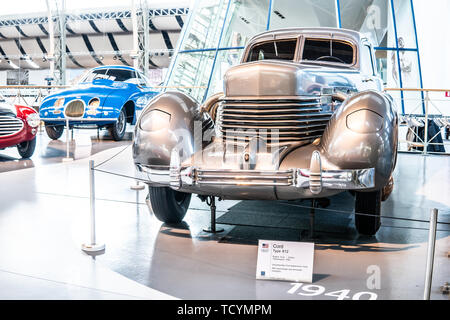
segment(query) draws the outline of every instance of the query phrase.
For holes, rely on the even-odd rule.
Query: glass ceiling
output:
[[[53,9],[55,0],[15,0],[17,1],[2,1],[2,5],[0,13],[0,17],[3,16],[47,12],[47,1]],[[80,0],[74,1],[66,0],[66,10],[69,11],[87,10],[91,11],[100,8],[130,8],[132,4],[133,0]],[[186,7],[191,1],[189,0],[168,0],[164,1],[158,0],[147,0],[148,8]],[[138,2],[138,0],[134,0]]]

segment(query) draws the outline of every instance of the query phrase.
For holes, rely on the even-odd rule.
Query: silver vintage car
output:
[[[133,153],[135,165],[148,182],[150,204],[155,215],[164,222],[180,222],[188,209],[192,192],[203,198],[285,200],[325,198],[348,190],[355,196],[355,213],[355,225],[360,234],[374,235],[379,229],[381,201],[388,197],[393,187],[392,175],[397,159],[398,119],[392,98],[382,91],[382,81],[377,75],[376,61],[373,47],[367,38],[355,31],[329,28],[292,28],[265,32],[254,37],[247,44],[240,64],[229,69],[223,79],[224,92],[211,96],[201,105],[185,93],[168,91],[158,95],[145,108],[136,126]]]

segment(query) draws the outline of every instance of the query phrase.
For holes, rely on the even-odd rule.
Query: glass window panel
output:
[[[220,92],[224,92],[223,83],[223,78],[227,70],[232,66],[239,64],[244,50],[242,49],[233,49],[229,50],[223,50],[219,51],[214,68],[213,74],[211,80],[210,87],[208,92],[208,96]]]
[[[180,50],[192,50],[208,48],[216,48],[225,17],[228,0],[201,0],[196,2],[194,8],[192,9],[194,13],[189,22],[184,40],[181,46]]]
[[[209,78],[213,63],[215,51],[204,51],[200,52],[191,52],[179,53],[169,80],[168,81],[167,86],[171,87],[175,86],[175,89],[186,93],[199,101],[202,101],[203,97]]]
[[[231,0],[229,12],[225,26],[220,46],[221,48],[232,47],[237,47],[244,46],[251,37],[266,30],[269,5],[269,0]]]
[[[390,4],[390,0],[339,0],[340,5],[341,21],[342,28],[358,31],[366,35],[375,46],[382,47],[395,47],[395,34],[392,17],[392,12]]]
[[[270,17],[270,30],[281,28],[292,27],[337,27],[336,10],[336,0],[273,0],[271,16]]]
[[[252,47],[247,59],[247,62],[253,61],[274,59],[281,60],[294,60],[297,43],[297,39],[293,40],[271,41],[257,44]]]
[[[412,12],[410,2],[410,0],[394,0],[394,9],[395,13],[398,43],[399,48],[416,48],[416,43],[415,32],[413,22]]]
[[[378,72],[383,81],[385,88],[400,88],[398,77],[398,67],[396,57],[396,50],[376,50],[376,58],[377,62]],[[402,113],[402,103],[400,91],[387,91],[393,98],[395,102],[397,108],[397,112]]]
[[[403,88],[420,88],[420,83],[418,63],[418,57],[417,52],[413,51],[400,51],[400,64],[402,80]],[[414,114],[422,113],[422,108],[421,93],[416,91],[404,91],[403,93],[405,113],[416,113]]]
[[[383,50],[376,50],[375,54],[376,62],[376,66],[377,70],[376,71],[378,75],[382,79],[385,86],[387,86],[387,62],[388,64],[387,57],[387,52],[389,51]]]

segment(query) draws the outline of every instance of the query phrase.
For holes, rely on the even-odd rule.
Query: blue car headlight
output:
[[[143,106],[147,104],[147,98],[145,97],[139,97],[136,102],[136,104],[142,107]]]
[[[353,112],[347,116],[346,121],[347,127],[351,130],[357,133],[373,133],[377,132],[381,130],[383,126],[383,117],[377,113],[368,109],[362,109]]]
[[[63,107],[65,100],[64,98],[61,98],[57,99],[54,103],[54,107],[57,108]]]
[[[142,130],[147,131],[155,131],[170,127],[169,126],[171,116],[167,113],[160,110],[154,109],[143,115],[139,125]]]

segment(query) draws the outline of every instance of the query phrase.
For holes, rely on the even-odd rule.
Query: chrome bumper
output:
[[[266,171],[250,170],[205,169],[193,167],[162,167],[146,166],[141,164],[137,164],[138,170],[146,174],[150,184],[165,186],[169,186],[176,190],[181,188],[186,189],[193,186],[198,187],[213,185],[226,186],[242,186],[243,188],[254,186],[287,187],[310,189],[311,193],[315,194],[319,194],[323,188],[327,189],[346,190],[353,190],[373,188],[375,184],[375,168],[358,169],[350,170],[322,170],[318,171],[309,169],[297,168],[286,170]]]

